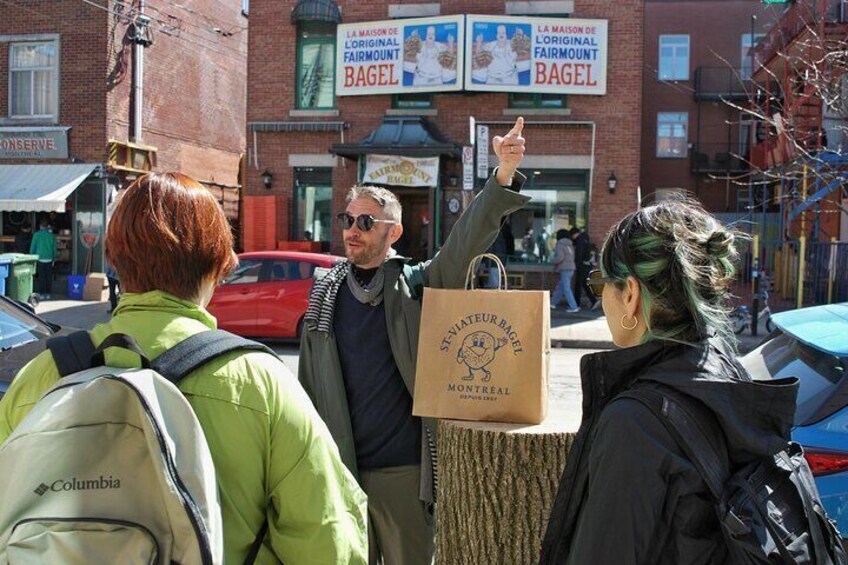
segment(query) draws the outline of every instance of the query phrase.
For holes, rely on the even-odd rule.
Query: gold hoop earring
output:
[[[631,326],[626,326],[624,322],[627,316],[626,312],[622,317],[621,321],[620,322],[621,327],[627,331],[631,331],[635,329],[638,325],[638,320],[634,315],[634,324]]]

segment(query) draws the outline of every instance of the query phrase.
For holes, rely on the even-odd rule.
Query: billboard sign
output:
[[[468,40],[465,46],[465,90],[476,91],[519,92],[600,95],[606,94],[608,42],[608,20],[536,18],[468,15],[466,19],[466,32]]]
[[[462,90],[464,33],[463,16],[454,16],[367,22],[339,25],[337,29],[337,53],[336,96],[458,91]]]

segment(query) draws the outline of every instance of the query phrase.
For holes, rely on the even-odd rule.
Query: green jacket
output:
[[[414,389],[421,310],[421,292],[420,285],[438,288],[464,288],[468,264],[475,256],[485,252],[498,234],[502,217],[522,207],[530,198],[517,193],[526,178],[518,172],[512,190],[498,186],[494,174],[453,228],[445,244],[432,260],[412,267],[405,266],[405,259],[395,256],[385,262],[384,302],[390,343],[396,364],[410,394],[414,394]],[[354,474],[358,474],[350,415],[335,337],[332,332],[320,331],[315,325],[307,324],[300,344],[299,378],[337,443],[344,462]],[[421,497],[425,502],[434,502],[433,466],[436,444],[435,420],[423,419]],[[333,327],[325,321],[324,326]]]
[[[366,497],[340,459],[335,444],[297,381],[281,362],[262,352],[233,352],[216,359],[183,380],[179,386],[191,404],[204,430],[215,464],[223,518],[226,563],[242,563],[267,514],[269,531],[256,563],[329,564],[367,563]],[[157,291],[141,294],[124,294],[111,322],[96,326],[91,333],[95,345],[113,333],[127,333],[134,337],[151,360],[189,336],[216,327],[216,320],[200,306]],[[0,403],[0,440],[1,444],[44,393],[60,378],[50,352],[44,352],[23,368]],[[109,348],[105,361],[112,367],[138,367],[138,357],[128,351]]]
[[[53,261],[55,258],[55,239],[52,233],[47,229],[39,229],[33,236],[30,245],[30,253],[38,256],[39,261]]]

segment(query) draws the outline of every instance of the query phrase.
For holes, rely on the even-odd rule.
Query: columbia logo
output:
[[[34,493],[38,494],[40,496],[44,495],[50,488],[49,485],[45,484],[46,483],[41,483],[34,491]]]

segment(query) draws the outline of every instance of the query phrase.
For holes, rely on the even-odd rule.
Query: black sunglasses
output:
[[[602,297],[605,284],[617,282],[617,279],[608,277],[604,277],[602,271],[598,269],[590,271],[588,276],[586,282],[595,297],[600,298]]]
[[[399,223],[392,220],[384,220],[375,218],[369,214],[365,214],[354,216],[346,212],[342,212],[337,215],[337,219],[341,228],[345,230],[348,230],[352,228],[354,224],[362,231],[366,232],[371,230],[375,223],[379,223],[394,224]]]

